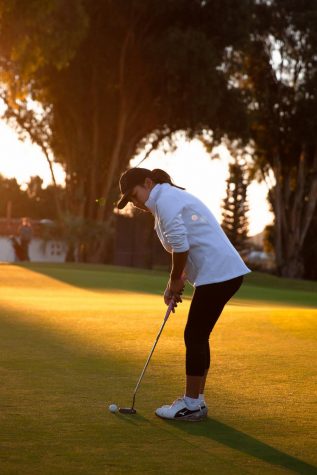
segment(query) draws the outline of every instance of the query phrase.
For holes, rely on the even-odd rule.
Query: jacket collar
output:
[[[156,184],[151,191],[148,199],[145,203],[145,206],[150,210],[153,215],[155,215],[155,210],[157,201],[162,191],[168,187],[172,186],[171,185],[167,183],[162,183],[164,184]]]

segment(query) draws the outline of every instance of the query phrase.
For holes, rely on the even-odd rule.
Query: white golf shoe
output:
[[[208,407],[204,399],[200,399],[200,405],[202,412],[204,416],[207,416],[208,412]],[[164,408],[168,408],[172,405],[164,405],[159,409]]]
[[[191,409],[187,406],[183,397],[173,402],[172,405],[164,405],[156,410],[155,413],[157,416],[165,419],[176,420],[199,421],[207,416],[208,409],[205,403],[201,400],[195,409]]]

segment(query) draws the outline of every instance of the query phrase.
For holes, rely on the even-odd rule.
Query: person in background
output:
[[[21,260],[28,261],[30,260],[29,255],[29,246],[32,239],[33,233],[31,224],[28,218],[22,218],[20,227],[19,228],[19,232],[20,244],[22,251],[22,256],[23,256]]]
[[[186,280],[194,286],[194,290],[184,334],[186,353],[186,383],[185,394],[171,404],[162,406],[155,411],[156,415],[164,419],[198,421],[207,416],[208,409],[204,396],[205,384],[210,364],[209,336],[222,312],[225,305],[239,289],[243,281],[243,275],[250,272],[209,209],[196,197],[173,184],[171,178],[165,171],[160,169],[150,170],[143,168],[132,168],[121,175],[120,182],[121,198],[117,205],[120,210],[130,201],[136,207],[152,213],[155,218],[155,229],[163,246],[171,255],[172,263],[170,275],[164,295],[166,305],[173,301],[175,306],[180,302]]]

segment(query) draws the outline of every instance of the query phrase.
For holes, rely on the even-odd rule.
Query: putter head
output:
[[[136,414],[136,410],[133,408],[119,408],[119,412],[125,414]]]

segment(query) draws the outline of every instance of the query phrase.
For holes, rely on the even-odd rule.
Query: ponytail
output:
[[[153,181],[154,183],[159,184],[167,183],[170,184],[170,185],[178,188],[184,190],[184,188],[177,186],[173,183],[171,178],[169,174],[163,170],[161,169],[155,169],[151,171],[151,175],[150,177]]]

